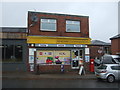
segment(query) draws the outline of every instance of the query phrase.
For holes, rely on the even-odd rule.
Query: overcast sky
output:
[[[34,11],[41,12],[58,13],[65,14],[82,15],[89,16],[89,26],[90,38],[93,40],[99,40],[107,42],[110,42],[109,38],[110,38],[118,34],[118,2],[2,2],[2,25],[0,26],[7,27],[5,26],[16,27],[27,27],[27,15],[28,11]]]

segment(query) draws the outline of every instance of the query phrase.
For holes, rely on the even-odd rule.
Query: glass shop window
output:
[[[17,62],[22,61],[22,46],[20,45],[3,45],[2,48],[2,61],[5,62]]]
[[[16,45],[15,48],[15,57],[17,61],[21,61],[22,59],[22,46],[20,45]]]

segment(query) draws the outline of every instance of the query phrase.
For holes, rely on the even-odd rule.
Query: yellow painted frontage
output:
[[[91,39],[89,38],[85,38],[71,37],[51,37],[37,36],[28,36],[27,39],[27,43],[30,43],[39,44],[37,43],[42,44],[90,44],[91,43]]]

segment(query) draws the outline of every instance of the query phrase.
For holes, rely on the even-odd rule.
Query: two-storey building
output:
[[[87,16],[73,15],[63,14],[51,13],[37,12],[33,12],[29,11],[28,14],[28,32],[27,37],[28,49],[28,70],[31,71],[35,71],[37,66],[39,65],[39,69],[41,73],[44,72],[60,72],[63,68],[65,72],[78,71],[74,69],[79,69],[79,67],[83,61],[85,68],[87,64],[85,63],[89,63],[89,49],[86,45],[90,44],[89,31],[89,17]]]

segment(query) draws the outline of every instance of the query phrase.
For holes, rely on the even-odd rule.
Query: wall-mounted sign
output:
[[[57,44],[57,47],[65,47],[67,45],[63,44]]]
[[[48,47],[48,44],[39,44],[39,47]]]
[[[89,54],[89,48],[85,48],[85,54]]]
[[[28,36],[27,39],[27,43],[32,43],[36,44],[40,43],[45,44],[90,44],[91,43],[91,39],[89,38],[82,38],[68,37],[49,37],[35,36]]]
[[[29,63],[34,63],[34,56],[33,55],[29,55]]]
[[[85,56],[85,62],[89,62],[90,60],[90,56]]]
[[[87,45],[75,44],[74,47],[87,47]]]
[[[29,48],[29,55],[34,55],[34,51],[35,51],[37,50],[33,48]]]

